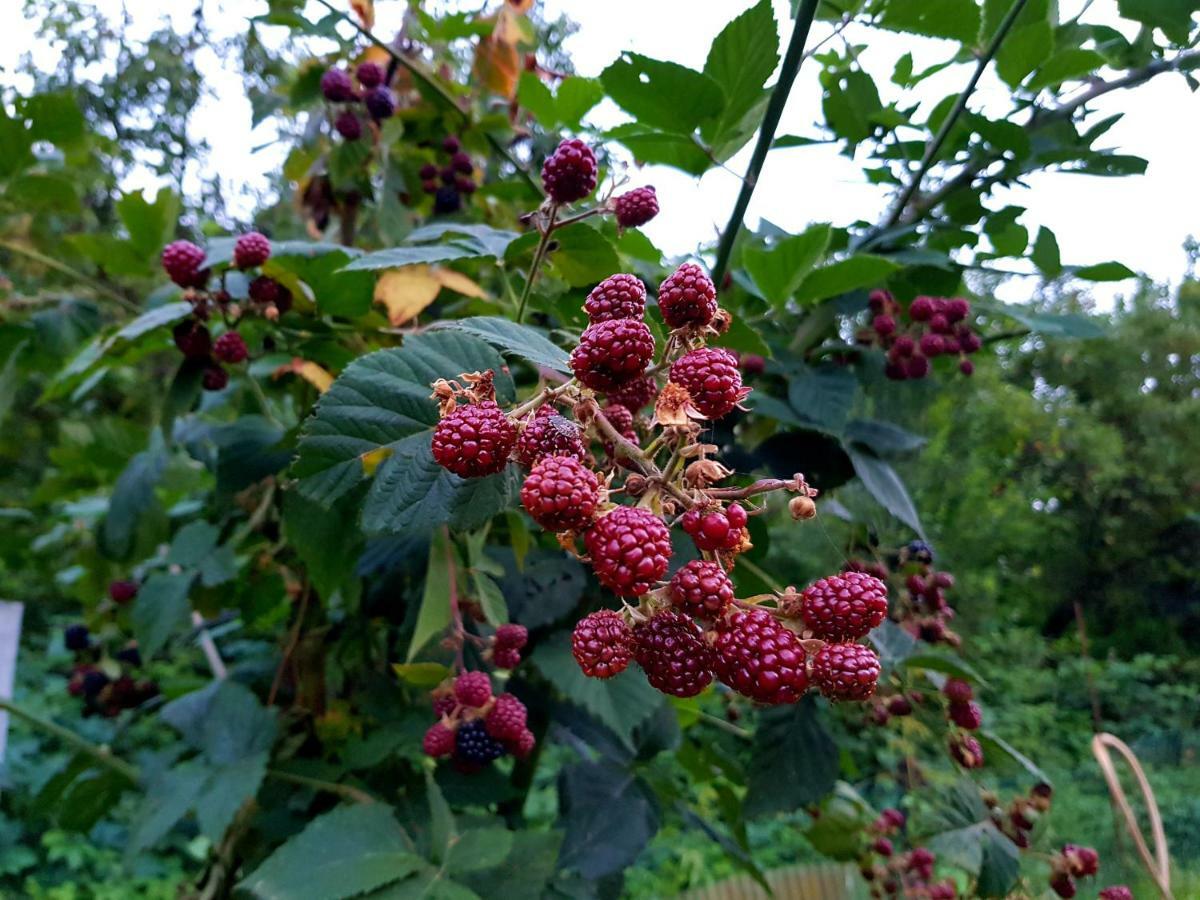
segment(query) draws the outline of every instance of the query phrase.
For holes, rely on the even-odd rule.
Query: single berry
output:
[[[739,504],[733,503],[728,508],[705,511],[690,509],[681,519],[681,527],[692,538],[698,549],[703,551],[730,550],[737,548],[741,544],[746,519],[744,511]]]
[[[659,212],[659,206],[654,186],[647,186],[632,190],[615,198],[613,202],[613,208],[619,225],[624,228],[633,228],[642,226],[656,217]]]
[[[972,702],[950,702],[948,709],[948,716],[950,720],[960,727],[969,730],[977,730],[982,724],[982,713],[980,708],[976,703]]]
[[[970,683],[960,678],[948,678],[942,688],[942,693],[953,703],[966,703],[970,701],[974,698],[974,694],[973,689]]]
[[[621,614],[615,610],[603,609],[588,614],[576,624],[572,637],[572,653],[585,676],[602,679],[609,678],[625,670],[632,656],[633,632]]]
[[[423,192],[429,194],[434,194],[439,190],[439,186],[437,182],[432,180],[426,180],[421,182]]]
[[[395,112],[396,105],[394,95],[389,88],[381,86],[367,92],[364,103],[368,112],[374,120],[379,121],[390,118]]]
[[[580,139],[568,139],[561,142],[553,153],[546,159],[541,172],[543,186],[553,201],[560,204],[571,203],[587,197],[595,189],[597,181],[597,163],[593,151]]]
[[[725,349],[704,347],[690,351],[675,361],[670,368],[670,380],[687,389],[696,410],[709,419],[719,419],[734,409],[747,392],[743,387],[736,357]]]
[[[363,131],[361,118],[351,109],[345,109],[338,113],[334,120],[334,128],[343,139],[353,142],[360,139]]]
[[[473,194],[477,189],[477,184],[470,176],[459,176],[455,181],[455,188],[461,194]]]
[[[665,693],[680,697],[689,697],[698,694],[711,683],[713,676],[713,652],[705,641],[699,627],[689,618],[674,610],[666,610],[637,625],[633,630],[635,658],[645,673],[651,686]]]
[[[887,587],[881,580],[864,573],[849,572],[820,579],[801,593],[801,612],[805,625],[819,638],[829,641],[843,641],[860,639],[881,623],[887,614]]]
[[[932,564],[934,557],[933,549],[926,541],[920,540],[914,540],[907,545],[905,550],[909,558],[917,562],[927,565]]]
[[[745,609],[735,608],[716,623],[714,649],[716,670],[720,680],[734,690],[761,703],[780,704],[797,702],[807,689],[806,655],[799,637],[764,608]]]
[[[641,375],[615,390],[607,392],[608,405],[620,405],[634,413],[638,412],[655,399],[658,393],[658,388],[653,378]]]
[[[961,349],[959,341],[957,337],[952,335],[942,335],[943,351],[946,355],[958,355]]]
[[[339,68],[331,68],[324,72],[320,80],[320,86],[322,93],[326,99],[332,102],[347,102],[355,99],[354,87],[349,73]]]
[[[82,680],[82,695],[87,698],[92,699],[98,696],[103,689],[109,684],[110,680],[107,675],[96,669],[92,669],[85,673]]]
[[[114,658],[118,661],[133,667],[139,667],[143,664],[139,649],[135,641],[129,645],[120,649],[115,653]]]
[[[628,407],[609,403],[601,411],[612,427],[626,440],[635,445],[639,444],[639,437],[634,426],[634,414]],[[606,441],[604,445],[605,451],[609,457],[616,458],[615,442]]]
[[[439,688],[439,692],[431,695],[432,708],[435,716],[439,718],[450,715],[454,710],[457,704],[452,689],[443,688]]]
[[[888,699],[886,705],[887,712],[892,716],[897,716],[901,717],[911,715],[913,710],[912,704],[906,696],[902,695],[895,695]]]
[[[244,361],[248,355],[248,351],[245,341],[238,332],[228,331],[221,335],[213,345],[213,355],[222,362],[234,364]]]
[[[743,354],[739,356],[739,366],[747,375],[758,375],[764,373],[766,361],[765,358],[757,354]]]
[[[484,671],[470,671],[459,675],[454,682],[453,689],[456,700],[464,706],[476,708],[483,707],[492,698],[492,692],[490,678]]]
[[[971,307],[969,302],[964,298],[952,298],[945,304],[944,311],[950,322],[958,322],[964,320],[970,313]]]
[[[894,299],[890,292],[881,289],[877,289],[870,292],[868,300],[868,304],[871,311],[877,314],[891,308],[894,304]]]
[[[64,631],[64,644],[67,650],[78,651],[85,649],[89,646],[89,641],[90,637],[88,628],[84,625],[80,624],[76,624],[67,627]]]
[[[911,871],[931,869],[936,861],[936,857],[934,853],[926,848],[922,847],[917,847],[909,853],[907,863],[907,869]]]
[[[949,744],[949,751],[951,756],[958,764],[967,769],[983,768],[984,758],[982,748],[978,740],[970,734],[958,733],[951,737]]]
[[[459,139],[453,135],[447,135],[442,142],[442,148],[446,153],[453,154],[459,151],[461,146]]]
[[[139,586],[136,581],[128,580],[115,580],[109,583],[108,592],[112,601],[118,604],[123,604],[127,603],[135,598],[138,592]]]
[[[528,631],[526,627],[519,624],[510,623],[502,625],[497,629],[494,637],[495,647],[501,648],[522,649],[528,641]]]
[[[1063,898],[1072,898],[1076,895],[1077,891],[1076,883],[1069,873],[1065,872],[1056,872],[1051,875],[1049,884],[1054,893]]]
[[[928,374],[930,367],[928,358],[919,354],[915,354],[906,360],[904,367],[905,377],[915,380],[923,378]]]
[[[516,445],[517,460],[523,465],[530,466],[545,456],[572,456],[582,462],[586,457],[586,451],[579,426],[563,416],[551,405],[547,404],[540,407],[533,416],[525,420],[525,425],[518,437]]]
[[[944,313],[938,312],[932,315],[929,320],[929,328],[934,332],[940,334],[949,334],[952,330],[948,317]]]
[[[459,174],[468,175],[472,174],[474,170],[474,166],[470,156],[466,153],[461,151],[454,154],[451,159],[451,165]]]
[[[968,359],[962,359],[959,363],[959,372],[965,376],[971,376],[975,369],[974,363]]]
[[[896,381],[902,381],[907,379],[907,372],[905,367],[900,361],[890,361],[885,365],[884,374],[888,379]]]
[[[873,852],[885,857],[890,857],[893,853],[893,844],[889,839],[882,837],[876,839],[872,845]]]
[[[880,815],[880,822],[885,824],[888,829],[892,828],[896,829],[903,828],[906,822],[906,815],[900,810],[893,808],[885,808]]]
[[[889,352],[893,354],[898,358],[902,358],[912,356],[916,349],[916,344],[910,335],[899,335],[895,340]]]
[[[872,327],[875,332],[881,336],[886,336],[892,334],[896,328],[896,323],[893,317],[887,314],[881,314],[874,317],[872,323]]]
[[[432,163],[427,163],[420,168],[419,173],[419,178],[423,181],[431,181],[437,178],[438,174],[438,167]]]
[[[432,439],[432,454],[439,464],[460,477],[469,478],[494,474],[503,470],[517,441],[517,429],[494,401],[488,400],[476,404],[460,405],[440,420],[434,431]]]
[[[1072,874],[1081,877],[1093,876],[1098,872],[1100,860],[1098,854],[1093,848],[1067,844],[1062,851]]]
[[[435,189],[434,214],[451,214],[459,211],[462,207],[461,195],[453,186],[443,186]]]
[[[958,334],[958,338],[962,352],[969,354],[977,352],[982,346],[982,340],[979,335],[972,331],[967,330]]]
[[[435,758],[449,756],[455,751],[456,739],[455,731],[439,721],[430,726],[424,736],[422,743],[422,750],[428,756]]]
[[[490,736],[502,742],[516,742],[526,729],[527,710],[524,704],[515,696],[505,692],[497,697],[493,706],[484,719],[485,728]]]
[[[260,275],[252,280],[248,288],[248,295],[253,302],[264,304],[279,304],[282,296],[287,290],[284,286],[274,279],[268,276]]]
[[[206,367],[202,375],[202,386],[204,390],[213,391],[213,392],[223,390],[228,384],[229,376],[226,370],[219,365],[213,364]]]
[[[505,753],[505,747],[489,734],[482,720],[474,720],[463,724],[457,729],[455,744],[455,757],[465,763],[479,765],[491,763]]]
[[[689,614],[709,619],[716,619],[734,600],[734,584],[718,563],[704,560],[694,560],[687,563],[675,572],[669,583],[669,596],[674,606]]]
[[[864,701],[873,695],[881,672],[879,657],[869,648],[857,643],[827,643],[819,650],[814,659],[812,675],[814,683],[825,697],[831,700]]]
[[[1134,896],[1130,888],[1124,885],[1115,885],[1104,888],[1098,893],[1098,900],[1134,900]]]
[[[623,386],[643,373],[654,352],[655,343],[649,329],[643,322],[632,319],[619,319],[594,323],[585,329],[578,345],[570,354],[570,365],[575,375],[583,385],[597,391],[609,391]]]
[[[596,575],[601,584],[620,596],[638,596],[646,593],[667,571],[672,550],[669,530],[660,517],[643,508],[618,506],[598,519],[585,535],[585,545]]]
[[[172,334],[175,345],[187,359],[203,359],[208,357],[212,348],[212,342],[210,333],[206,326],[191,319],[187,319],[174,326]]]
[[[238,237],[235,243],[234,252],[234,265],[241,270],[260,266],[267,261],[271,253],[271,245],[269,239],[257,232],[249,232]]]
[[[929,886],[928,891],[929,900],[956,900],[957,896],[957,886],[952,880],[946,880]]]
[[[519,759],[525,759],[531,754],[536,744],[536,738],[532,731],[525,729],[515,741],[510,744],[509,749],[513,756]]]
[[[921,353],[928,357],[935,357],[941,354],[945,351],[945,342],[942,336],[931,332],[928,332],[920,336],[919,347]]]
[[[715,286],[706,273],[695,263],[683,263],[660,286],[658,296],[658,306],[665,322],[673,329],[685,326],[705,326],[712,320],[717,310]]]
[[[644,284],[634,275],[621,273],[610,276],[593,288],[585,300],[584,307],[591,323],[617,319],[642,319],[645,313],[646,291]]]
[[[926,296],[919,296],[914,299],[910,305],[908,313],[910,318],[914,321],[922,322],[927,321],[934,315],[935,309],[933,298]]]
[[[369,89],[377,87],[382,84],[386,78],[386,69],[378,63],[368,61],[359,64],[356,70],[356,77],[360,84],[365,88]]]
[[[167,245],[162,252],[161,262],[163,268],[173,282],[182,287],[191,287],[196,286],[206,254],[201,248],[187,240],[177,240]]]
[[[492,660],[496,668],[504,670],[511,670],[516,668],[520,664],[522,657],[519,649],[514,648],[495,648],[493,652]]]
[[[590,524],[600,500],[600,487],[596,475],[573,456],[546,456],[535,463],[525,480],[520,493],[522,505],[539,526],[551,532],[580,531]]]

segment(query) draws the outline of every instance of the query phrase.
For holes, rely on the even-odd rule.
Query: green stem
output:
[[[707,724],[720,729],[738,737],[740,739],[749,741],[753,739],[752,733],[724,719],[702,711],[698,711],[698,716],[701,723]]]
[[[0,699],[0,709],[55,737],[77,750],[90,756],[105,766],[120,774],[135,784],[139,782],[140,776],[138,769],[113,754],[107,747],[95,745],[69,729],[29,711],[5,699]]]
[[[917,171],[894,203],[881,226],[874,230],[871,240],[897,223],[928,173],[958,120],[966,109],[966,105],[984,72],[1010,31],[1028,0],[1014,0],[1013,4],[999,25],[984,54],[980,57],[970,79],[936,133],[927,144]]]
[[[134,313],[141,312],[137,305],[100,281],[38,251],[7,240],[0,240],[0,248],[25,257],[47,267],[55,270],[89,286],[98,293],[112,300],[127,311]]]
[[[558,205],[554,204],[550,209],[546,225],[542,233],[532,261],[530,269],[521,293],[515,319],[516,323],[521,323],[526,309],[528,299],[546,254],[550,241],[551,234],[555,228]]]
[[[771,145],[789,94],[804,57],[804,49],[819,0],[802,0],[795,22],[778,81],[772,91],[759,132],[758,139],[731,216],[722,233],[712,274],[713,280],[719,287],[728,268],[733,248]]]
[[[294,784],[336,795],[360,803],[375,803],[377,799],[366,792],[352,786],[299,775],[275,769],[268,769],[265,775],[276,780]]]
[[[455,111],[469,128],[477,127],[470,113],[462,108],[455,97],[428,71],[418,63],[398,52],[368,29],[359,24],[353,17],[337,8],[328,0],[316,0],[332,14],[341,20],[346,22],[371,43],[383,50],[397,63],[409,71],[414,78],[436,94],[444,103]],[[540,195],[542,191],[540,184],[509,152],[507,148],[489,132],[484,131],[484,136],[496,151],[508,161],[534,191]]]

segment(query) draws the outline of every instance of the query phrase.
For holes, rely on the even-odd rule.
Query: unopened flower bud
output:
[[[814,518],[817,514],[817,508],[815,503],[809,496],[795,496],[789,502],[789,511],[794,520],[808,520]]]

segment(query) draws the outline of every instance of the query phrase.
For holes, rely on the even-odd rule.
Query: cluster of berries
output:
[[[949,628],[948,623],[955,618],[956,612],[948,603],[946,594],[956,586],[952,573],[935,569],[933,565],[933,551],[925,541],[915,540],[890,557],[896,568],[895,573],[903,579],[903,589],[892,611],[892,617],[914,636],[929,643],[944,643],[953,647],[961,646],[961,637]],[[885,581],[892,577],[893,572],[885,562],[850,559],[845,566],[846,571],[864,572]]]
[[[334,128],[346,141],[358,141],[363,132],[363,122],[359,113],[360,105],[364,108],[370,120],[376,124],[393,116],[396,109],[396,98],[386,83],[388,75],[386,67],[374,62],[368,61],[357,65],[353,76],[342,68],[331,68],[325,71],[320,80],[321,91],[326,100],[334,106]]]
[[[1050,888],[1061,898],[1075,898],[1078,889],[1075,879],[1096,876],[1100,862],[1099,855],[1093,848],[1067,844],[1051,860]],[[1121,897],[1123,893],[1129,895],[1129,889],[1123,885],[1105,889],[1099,896],[1104,900],[1110,900],[1114,897]]]
[[[551,155],[545,159],[541,172],[543,186],[552,203],[560,205],[574,203],[590,196],[597,186],[598,166],[594,152],[586,143],[578,139],[567,139],[562,141]],[[619,226],[623,228],[639,227],[651,221],[660,211],[654,186],[644,186],[615,197],[606,203],[604,211],[614,214]]]
[[[1027,796],[1016,796],[1005,809],[994,793],[985,790],[982,794],[982,798],[989,811],[992,822],[1020,849],[1028,849],[1031,845],[1030,835],[1041,815],[1050,810],[1053,794],[1053,788],[1047,783],[1038,783],[1032,787]]]
[[[167,245],[161,256],[162,267],[172,281],[184,289],[184,297],[192,306],[192,314],[173,328],[173,340],[185,358],[203,367],[202,384],[207,391],[223,390],[228,384],[229,374],[222,364],[233,365],[247,360],[248,349],[244,338],[235,330],[236,324],[246,312],[255,312],[272,321],[291,308],[292,294],[284,285],[262,273],[248,281],[246,302],[237,302],[226,288],[225,272],[221,276],[219,289],[209,290],[211,271],[206,265],[206,252],[188,240],[177,240]],[[236,269],[245,271],[260,268],[271,256],[271,242],[259,232],[248,232],[235,241],[233,263]],[[227,329],[214,341],[206,323],[216,311]]]
[[[915,298],[905,310],[888,291],[876,290],[869,295],[869,307],[873,316],[870,328],[858,332],[857,339],[860,344],[881,346],[887,353],[885,373],[891,380],[922,379],[930,372],[930,359],[942,356],[959,358],[958,369],[965,375],[972,375],[975,366],[968,357],[980,349],[983,341],[966,321],[971,311],[970,302],[963,298],[938,298],[921,295]]]
[[[515,669],[520,663],[522,658],[521,653],[528,640],[528,632],[525,627],[517,624],[506,624],[499,627],[492,639],[489,651],[491,663],[498,669],[509,670]]]
[[[536,738],[527,726],[527,709],[519,699],[507,692],[494,697],[490,677],[483,671],[468,671],[441,685],[432,692],[433,711],[438,720],[425,732],[422,748],[424,753],[433,758],[452,757],[455,767],[464,772],[478,771],[509,752],[518,759],[527,757],[536,746]]]
[[[74,663],[67,687],[69,695],[82,699],[84,716],[100,715],[110,718],[117,716],[122,710],[135,708],[158,695],[158,686],[154,681],[147,679],[135,679],[131,673],[141,666],[142,662],[136,642],[130,642],[115,652],[111,658],[105,658],[101,646],[93,640],[87,626],[75,623],[64,630],[64,646],[74,654]],[[114,581],[114,585],[127,583]],[[110,595],[115,594],[110,586]]]
[[[434,196],[434,214],[452,214],[462,209],[462,197],[473,194],[478,186],[474,178],[475,167],[470,155],[463,150],[459,138],[448,134],[439,145],[446,156],[443,166],[433,162],[426,163],[419,171],[423,192]]]
[[[954,900],[958,896],[955,884],[951,879],[933,883],[936,855],[925,847],[917,847],[902,853],[896,853],[893,840],[904,832],[906,815],[896,808],[886,808],[867,829],[869,845],[859,860],[860,873],[871,886],[872,898],[924,898],[928,900]]]
[[[942,688],[942,693],[949,700],[946,712],[948,720],[960,730],[952,732],[949,741],[949,751],[952,758],[962,767],[968,769],[982,768],[984,764],[984,756],[980,741],[969,732],[978,730],[982,724],[982,711],[974,699],[973,687],[966,681],[959,678],[948,678]]]

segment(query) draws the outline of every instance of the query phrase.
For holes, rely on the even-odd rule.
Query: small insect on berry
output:
[[[595,156],[590,147],[579,139],[568,139],[561,142],[556,149],[544,162],[541,174],[543,185],[547,193],[554,202],[561,204],[571,203],[585,198],[594,191],[597,181],[597,164]]]
[[[439,465],[464,478],[481,477],[499,472],[504,469],[517,441],[517,428],[494,401],[488,400],[473,404],[460,405],[441,419],[435,428],[432,439],[432,454]]]
[[[533,416],[523,420],[525,424],[517,439],[516,454],[518,460],[523,466],[531,467],[540,459],[549,456],[571,456],[583,463],[587,455],[579,426],[559,413],[553,406],[546,404],[539,408]]]
[[[249,232],[238,237],[234,249],[234,264],[239,269],[247,269],[260,266],[267,261],[271,253],[271,245],[269,239],[257,232]]]
[[[221,335],[213,345],[213,355],[222,362],[232,364],[240,363],[248,357],[248,349],[244,339],[236,332],[230,331]]]
[[[603,609],[588,614],[576,624],[572,637],[572,652],[583,673],[589,677],[603,679],[613,677],[626,669],[632,657],[633,634],[629,625],[618,611]]]
[[[633,228],[642,226],[656,217],[659,212],[659,206],[654,186],[647,186],[632,190],[615,198],[613,202],[613,208],[619,225],[623,228]]]
[[[672,329],[687,326],[704,327],[711,322],[718,308],[715,287],[708,275],[695,263],[683,263],[660,286],[658,294],[658,305],[664,320]]]

